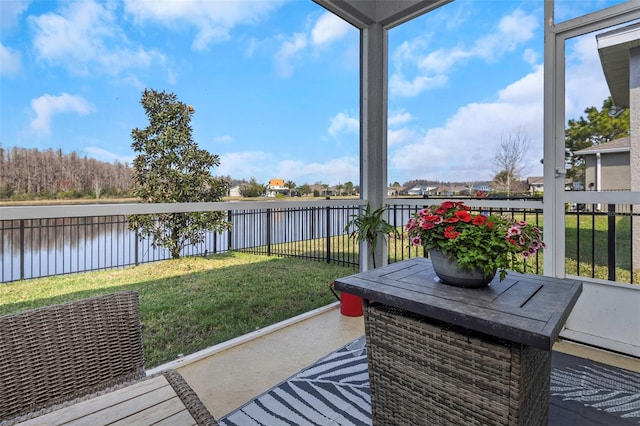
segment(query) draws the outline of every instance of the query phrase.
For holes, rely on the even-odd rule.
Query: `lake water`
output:
[[[150,240],[138,240],[135,233],[127,228],[125,216],[101,216],[72,218],[0,221],[0,238],[1,282],[118,267],[169,259],[170,255],[167,250],[153,247]],[[186,256],[209,254],[302,240],[310,240],[344,234],[344,229],[352,214],[356,211],[354,207],[334,207],[332,208],[304,208],[234,211],[231,215],[232,231],[222,233],[208,233],[203,243],[185,248],[182,254]]]

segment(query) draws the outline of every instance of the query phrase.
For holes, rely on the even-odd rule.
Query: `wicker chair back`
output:
[[[145,375],[140,323],[138,293],[127,291],[32,310],[0,318],[0,422],[125,383],[141,379]]]

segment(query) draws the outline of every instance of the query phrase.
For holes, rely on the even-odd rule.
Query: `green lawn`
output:
[[[568,274],[599,278],[604,280],[608,279],[608,242],[609,218],[605,215],[593,216],[587,215],[578,216],[567,216],[566,223],[566,270]],[[615,275],[616,281],[629,283],[631,276],[631,218],[627,216],[623,217],[617,216],[615,220]],[[635,271],[633,279],[634,284],[640,283],[640,271]]]
[[[205,257],[195,257],[159,262],[130,268],[36,279],[0,285],[0,315],[123,290],[134,290],[139,293],[145,365],[148,369],[177,358],[181,354],[185,355],[326,305],[336,300],[329,288],[330,282],[336,278],[356,273],[355,269],[322,262],[236,253]]]

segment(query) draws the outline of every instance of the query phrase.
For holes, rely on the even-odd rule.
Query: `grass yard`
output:
[[[608,259],[609,251],[608,244],[609,216],[605,215],[568,215],[566,219],[566,270],[567,274],[598,278],[599,279],[608,280]],[[615,279],[620,282],[627,283],[631,282],[632,259],[631,254],[631,218],[627,216],[618,216],[614,218],[615,224]],[[633,271],[633,284],[640,284],[640,271]]]
[[[192,257],[153,263],[136,267],[30,280],[0,285],[0,315],[125,290],[134,290],[139,293],[145,365],[148,369],[177,358],[181,354],[185,355],[326,305],[336,300],[329,288],[329,283],[336,278],[356,273],[356,269],[322,262],[236,253],[228,253],[206,257]]]

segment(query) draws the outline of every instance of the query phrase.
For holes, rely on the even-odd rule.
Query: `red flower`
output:
[[[475,225],[480,226],[486,223],[487,217],[481,214],[476,216],[475,216],[472,221],[472,224]]]
[[[449,217],[451,218],[446,218],[445,217],[444,222],[449,223],[455,223],[459,221],[460,220],[456,217]]]
[[[443,208],[446,210],[453,208],[456,204],[454,202],[448,201],[446,201],[442,203],[441,206]]]
[[[471,215],[468,211],[464,210],[459,210],[461,211],[456,211],[455,214],[456,217],[463,222],[467,223],[471,221],[472,220],[472,216]]]
[[[423,221],[421,224],[421,228],[425,230],[433,229],[435,225],[434,224],[433,222],[427,221]]]
[[[452,226],[448,226],[444,231],[444,236],[449,239],[455,239],[459,234],[460,236],[460,232],[455,231],[455,228]]]

